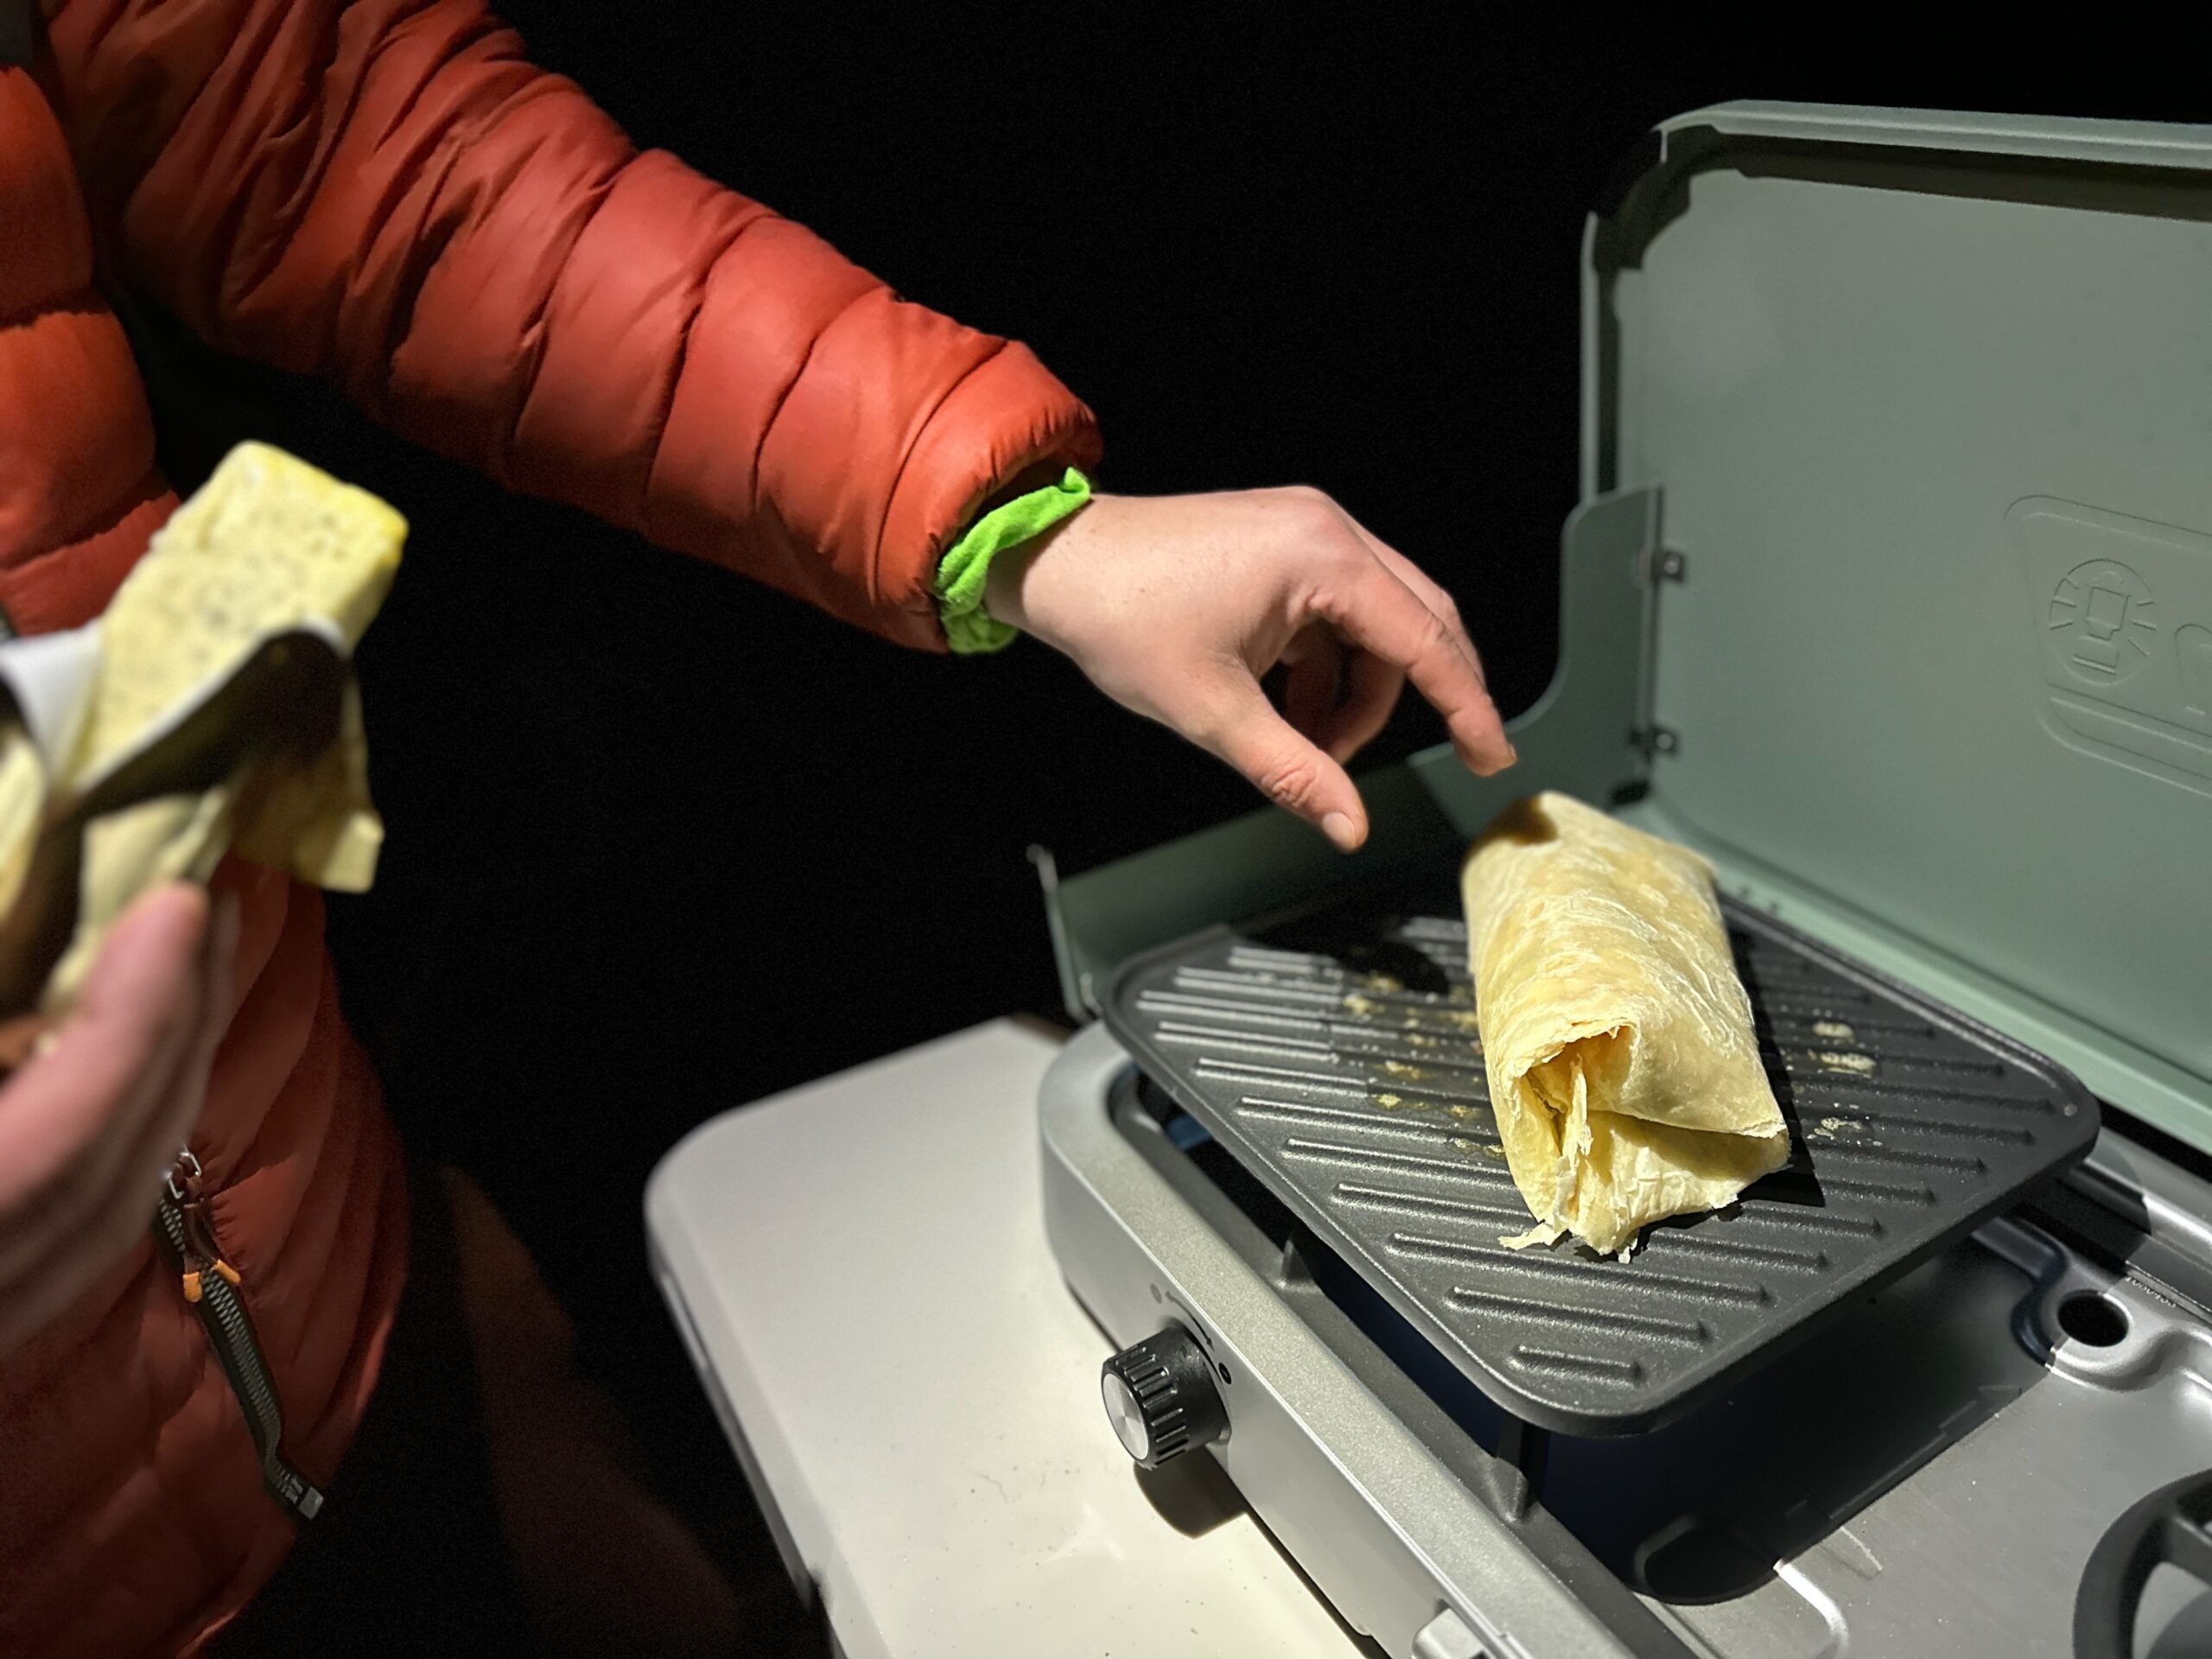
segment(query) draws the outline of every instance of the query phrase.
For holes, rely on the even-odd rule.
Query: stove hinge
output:
[[[1643,666],[1638,699],[1638,717],[1628,733],[1628,743],[1648,765],[1656,756],[1676,753],[1681,744],[1678,732],[1655,718],[1656,657],[1660,596],[1666,585],[1687,581],[1688,557],[1681,551],[1666,546],[1662,529],[1662,499],[1656,489],[1652,493],[1646,544],[1636,567],[1645,590],[1643,630]]]

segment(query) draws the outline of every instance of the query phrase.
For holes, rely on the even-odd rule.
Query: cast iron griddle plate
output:
[[[2095,1103],[2075,1078],[2048,1060],[1751,911],[1729,906],[1728,923],[1792,1141],[1793,1160],[1719,1213],[1649,1227],[1628,1262],[1599,1256],[1576,1243],[1516,1252],[1498,1242],[1531,1222],[1509,1173],[1489,1103],[1465,957],[1466,929],[1440,902],[1344,911],[1257,936],[1217,928],[1127,963],[1104,1012],[1107,1024],[1141,1066],[1500,1406],[1530,1423],[1574,1435],[1620,1435],[1651,1429],[1730,1385],[1848,1304],[1954,1241],[2088,1153],[2099,1127]]]

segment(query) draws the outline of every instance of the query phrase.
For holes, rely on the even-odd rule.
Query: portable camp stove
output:
[[[1101,1379],[1111,1427],[1144,1465],[1205,1448],[1345,1618],[1394,1656],[2212,1655],[2212,130],[1738,105],[1669,123],[1600,206],[1586,245],[1584,497],[1564,537],[1560,674],[1515,734],[1522,765],[1484,782],[1436,751],[1365,780],[1375,842],[1350,862],[1269,814],[1046,887],[1070,1007],[1100,1018],[1054,1065],[1040,1099],[1046,1224],[1069,1283],[1123,1350]],[[1626,1260],[1500,1245],[1526,1223],[1490,1119],[1452,875],[1466,840],[1512,798],[1548,786],[1603,804],[1713,858],[1793,1145],[1793,1163],[1718,1215],[1656,1226]]]
[[[1818,1150],[1720,1215],[1656,1233],[1627,1263],[1566,1248],[1527,1256],[1497,1243],[1518,1221],[1477,1085],[1425,1096],[1315,1020],[1239,1045],[1228,1068],[1187,1069],[1237,1091],[1231,1122],[1258,1124],[1262,1147],[1213,1133],[1099,1027],[1071,1044],[1042,1097],[1047,1226],[1074,1289],[1125,1349],[1105,1384],[1125,1446],[1147,1465],[1209,1443],[1247,1498],[1347,1618],[1395,1654],[2065,1654],[2090,1555],[2136,1502],[2212,1458],[2212,1191],[2112,1128],[2089,1161],[2036,1201],[2002,1208],[2003,1178],[1986,1156],[1931,1150],[1891,1172],[1849,1141],[1926,1108],[1941,1145],[1979,1125],[2012,1155],[2080,1146],[2073,1122],[2000,1095],[1970,1103],[1947,1080],[1923,1098],[1790,1077],[1795,1135]],[[1213,939],[1205,950],[1263,962],[1265,980],[1366,999],[1337,958]],[[2144,1618],[2155,1629],[2188,1599],[2171,1585]],[[2212,1640],[2199,1611],[2172,1639]],[[2114,1598],[2143,1579],[2109,1570]],[[1422,1007],[1464,1007],[1458,988]],[[1313,1212],[1342,1217],[1325,1241]]]

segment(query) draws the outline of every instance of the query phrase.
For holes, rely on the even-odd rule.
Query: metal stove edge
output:
[[[1110,1102],[1135,1065],[1102,1026],[1079,1033],[1048,1072],[1039,1099],[1044,1211],[1047,1236],[1071,1290],[1116,1343],[1137,1342],[1174,1323],[1192,1331],[1219,1367],[1230,1428],[1210,1450],[1258,1516],[1344,1617],[1389,1652],[1427,1659],[1566,1659],[1566,1656],[1719,1654],[1698,1624],[1656,1608],[1607,1573],[1600,1585],[1574,1568],[1579,1545],[1547,1553],[1546,1540],[1561,1529],[1541,1511],[1518,1527],[1473,1490],[1509,1466],[1469,1443],[1471,1463],[1459,1467],[1385,1402],[1244,1250],[1217,1228],[1115,1123]],[[2123,1395],[2147,1384],[2181,1345],[2195,1351],[2190,1373],[2212,1379],[2212,1185],[2109,1125],[2091,1158],[2037,1205],[2034,1223],[2008,1212],[1974,1236],[2031,1281],[2017,1339],[2057,1372]],[[2059,1305],[2082,1290],[2118,1295],[2145,1338],[2120,1351],[2054,1347]],[[2072,1230],[2089,1211],[2133,1240],[2119,1276],[2041,1230],[2046,1219]],[[1971,1452],[1972,1436],[1954,1446],[1969,1465],[2003,1449]]]
[[[1320,1344],[1267,1283],[1120,1135],[1100,1105],[1130,1061],[1102,1026],[1079,1033],[1049,1071],[1039,1095],[1045,1222],[1054,1252],[1077,1296],[1116,1342],[1135,1342],[1172,1321],[1185,1325],[1229,1372],[1221,1387],[1232,1427],[1211,1451],[1270,1529],[1344,1616],[1393,1654],[1503,1659],[1635,1659],[1635,1654],[1524,1547],[1504,1521],[1470,1497],[1465,1484]],[[1235,1309],[1233,1335],[1215,1310]]]

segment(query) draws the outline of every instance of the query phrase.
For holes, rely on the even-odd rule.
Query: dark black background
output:
[[[360,658],[388,854],[376,893],[333,906],[347,1002],[414,1141],[479,1173],[580,1316],[590,1362],[639,1421],[672,1490],[734,1548],[712,1504],[735,1484],[645,1276],[639,1200],[652,1161],[694,1122],[749,1098],[991,1016],[1058,1001],[1027,843],[1079,868],[1248,810],[1244,788],[1210,761],[1109,706],[1041,647],[961,662],[899,652],[719,571],[664,555],[567,511],[514,499],[365,425],[325,394],[176,353],[162,378],[394,500],[414,524],[405,571]],[[810,225],[914,300],[1030,343],[1099,413],[1109,442],[1103,487],[1141,493],[1307,481],[1321,486],[1456,592],[1509,714],[1532,702],[1551,670],[1557,527],[1575,494],[1577,257],[1585,209],[1636,137],[1666,115],[1736,96],[2185,118],[2190,101],[2150,87],[2139,41],[2111,63],[1993,59],[1981,45],[1573,17],[1536,29],[1447,9],[1378,17],[1378,9],[913,9],[567,5],[509,5],[542,63],[580,79],[634,133]],[[1427,710],[1404,709],[1372,756],[1393,759],[1440,735]]]

